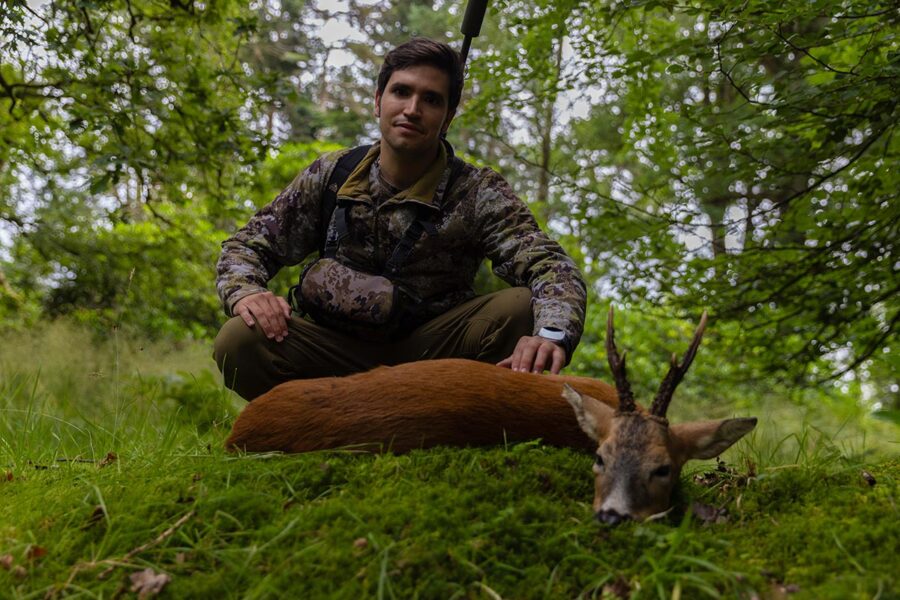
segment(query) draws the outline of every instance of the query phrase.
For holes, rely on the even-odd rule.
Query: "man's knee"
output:
[[[223,325],[215,339],[213,356],[221,371],[226,362],[236,361],[258,351],[262,340],[255,329],[247,326],[241,317],[235,317],[230,319]]]
[[[225,385],[249,400],[288,380],[344,375],[369,369],[379,364],[380,355],[368,346],[299,318],[292,318],[288,324],[289,335],[282,341],[269,340],[257,327],[250,328],[239,318],[231,318],[221,329],[215,340],[213,356],[224,378]]]
[[[234,317],[225,323],[215,338],[213,356],[219,369],[223,376],[225,385],[234,390],[247,399],[254,397],[263,391],[266,386],[257,381],[261,373],[260,368],[266,360],[266,338],[255,328],[248,327],[240,317]]]
[[[496,362],[510,356],[520,337],[532,335],[533,331],[533,322],[532,294],[530,289],[521,287],[515,287],[503,290],[492,295],[481,316],[494,325],[482,331],[481,346],[479,360],[485,360],[489,362]]]
[[[532,303],[533,297],[530,289],[523,287],[512,287],[497,293],[497,301],[500,307],[500,311],[508,318],[508,326],[515,330],[524,332],[521,335],[531,335],[533,326],[533,312]]]
[[[532,294],[530,289],[522,287],[515,287],[505,289],[490,295],[487,302],[480,312],[480,316],[495,324],[492,329],[507,331],[509,335],[517,338],[526,335],[531,335],[533,326]]]

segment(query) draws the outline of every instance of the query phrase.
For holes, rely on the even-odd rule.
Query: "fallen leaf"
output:
[[[713,487],[718,486],[721,492],[726,492],[730,490],[735,486],[739,487],[746,486],[748,482],[756,477],[756,464],[749,460],[747,462],[747,472],[744,474],[739,473],[734,467],[730,467],[723,461],[717,459],[715,470],[697,474],[693,478],[694,482],[705,487]]]
[[[5,570],[11,570],[14,560],[13,556],[10,554],[6,554],[1,556],[0,557],[0,568],[3,568]]]
[[[602,596],[612,596],[623,599],[626,599],[630,597],[631,589],[629,584],[624,578],[620,576],[612,583],[604,584],[602,591]]]
[[[763,577],[769,580],[769,593],[765,596],[770,600],[784,600],[790,595],[800,591],[800,586],[796,584],[787,584],[783,582],[783,578],[776,573],[763,569],[760,573]]]
[[[367,547],[369,543],[367,539],[362,537],[356,539],[353,543],[353,547],[357,549],[363,549]]]
[[[96,505],[92,513],[89,517],[87,521],[80,529],[84,530],[88,529],[104,519],[106,516],[105,508],[101,505]]]
[[[754,461],[748,458],[746,461],[747,463],[747,478],[751,479],[757,477],[757,467]]]
[[[769,597],[773,600],[784,600],[790,595],[800,591],[800,587],[795,584],[786,584],[773,582],[771,586]]]
[[[187,559],[187,554],[184,552],[178,552],[175,557],[175,563],[179,565],[182,565],[186,563]]]
[[[141,571],[130,574],[131,587],[129,591],[138,593],[139,600],[159,594],[166,585],[170,582],[171,578],[167,574],[161,573],[157,573],[151,568],[147,568]]]
[[[705,524],[713,523],[716,524],[727,522],[728,518],[727,509],[714,507],[714,506],[705,504],[695,501],[691,506],[693,514]]]
[[[98,464],[98,468],[102,468],[109,465],[113,463],[117,460],[117,455],[113,452],[108,452],[105,458],[102,459]]]
[[[537,479],[540,485],[541,489],[544,493],[550,493],[553,489],[553,481],[549,473],[545,471],[541,471],[537,473]]]
[[[46,548],[40,546],[34,545],[30,545],[26,551],[25,556],[27,560],[32,561],[37,560],[41,558],[47,554]]]
[[[4,475],[6,481],[13,481],[14,477],[12,471],[7,470],[5,473],[5,477]]]
[[[711,472],[705,473],[699,473],[694,475],[693,478],[694,482],[705,487],[710,487],[714,485],[718,482],[718,478],[715,474]]]
[[[26,578],[28,572],[21,565],[17,565],[12,568],[11,572],[14,577],[18,579]]]
[[[867,470],[862,470],[861,474],[863,478],[868,484],[871,487],[877,485],[877,481]]]

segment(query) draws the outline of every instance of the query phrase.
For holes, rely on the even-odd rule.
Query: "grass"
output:
[[[76,597],[107,598],[129,593],[145,568],[167,579],[160,596],[178,598],[603,598],[897,598],[900,548],[897,501],[900,464],[896,454],[897,427],[885,423],[854,421],[775,402],[758,407],[763,418],[756,431],[724,456],[725,463],[696,463],[683,478],[676,509],[666,521],[604,528],[591,519],[591,457],[532,443],[485,449],[437,449],[400,456],[329,452],[295,456],[226,454],[221,447],[239,403],[218,385],[204,344],[173,349],[135,346],[121,341],[89,349],[78,331],[57,327],[30,340],[13,340],[0,354],[0,566],[0,598]],[[705,507],[724,517],[717,524],[702,518]]]

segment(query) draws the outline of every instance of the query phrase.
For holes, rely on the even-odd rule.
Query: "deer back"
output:
[[[333,448],[354,447],[369,450],[402,452],[439,445],[480,446],[540,438],[546,443],[558,446],[592,449],[597,446],[582,430],[572,409],[561,395],[565,382],[614,408],[618,403],[615,389],[605,383],[587,378],[515,372],[489,364],[463,359],[443,359],[408,363],[392,367],[383,367],[350,376],[291,381],[278,386],[249,403],[238,417],[226,444],[229,450],[303,452]]]

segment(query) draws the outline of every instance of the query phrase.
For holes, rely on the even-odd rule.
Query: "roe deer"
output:
[[[649,413],[636,405],[626,378],[624,356],[620,358],[613,340],[613,312],[610,308],[607,330],[607,354],[617,387],[589,378],[516,372],[488,364],[462,359],[444,359],[408,363],[349,376],[290,381],[278,386],[249,403],[236,420],[225,446],[231,450],[301,452],[344,447],[401,452],[440,445],[477,446],[540,438],[548,444],[596,450],[594,511],[601,521],[614,524],[629,518],[640,519],[665,511],[683,463],[690,458],[711,458],[721,453],[754,427],[757,419],[732,419],[668,425],[664,415],[675,388],[692,362],[706,323],[705,313],[682,364],[674,360]]]

